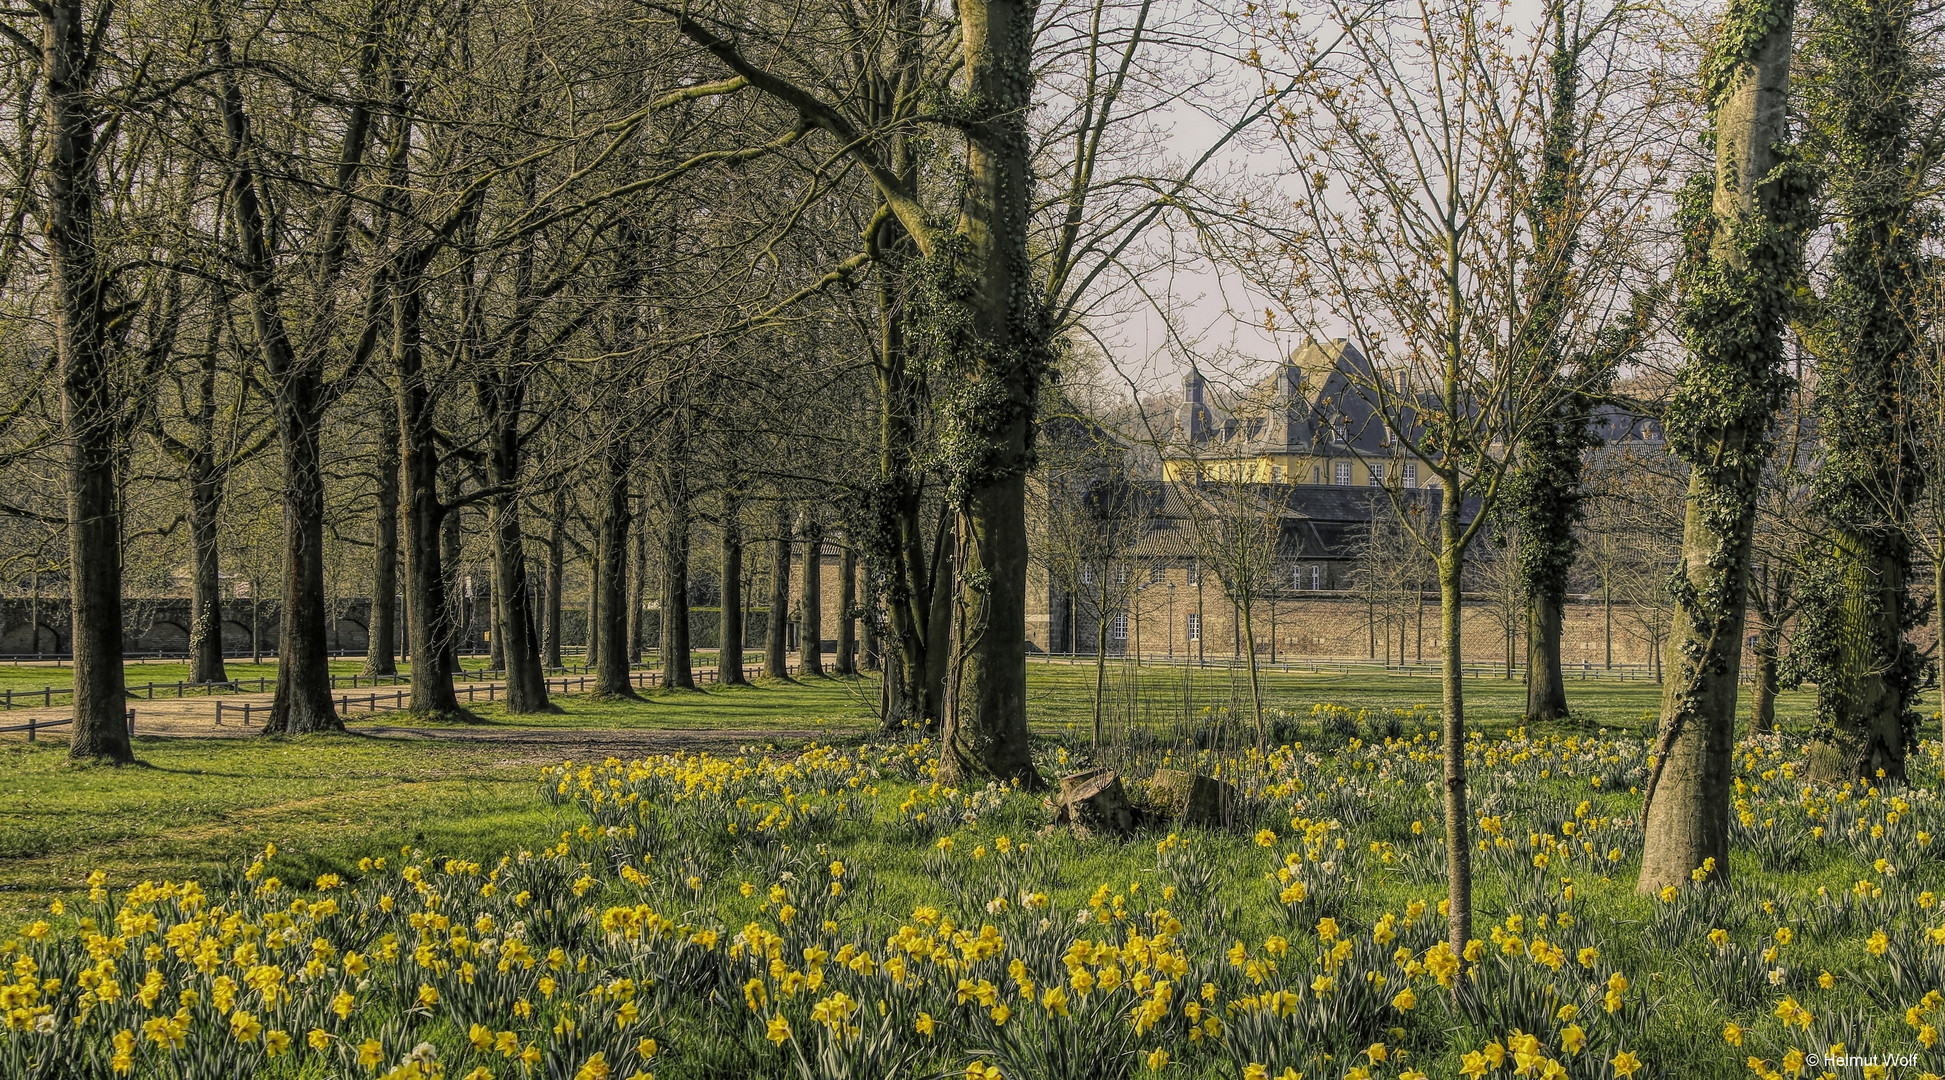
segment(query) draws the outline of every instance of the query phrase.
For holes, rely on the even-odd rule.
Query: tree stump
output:
[[[1134,820],[1133,811],[1118,773],[1105,769],[1095,769],[1071,775],[1062,779],[1055,822],[1073,825],[1078,830],[1121,835],[1132,831]]]
[[[1240,800],[1239,791],[1229,783],[1185,771],[1164,769],[1156,772],[1149,785],[1151,800],[1158,811],[1172,818],[1176,824],[1200,827],[1219,828],[1226,826]]]

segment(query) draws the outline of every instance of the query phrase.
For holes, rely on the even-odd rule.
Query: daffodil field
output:
[[[113,882],[97,874],[85,899],[57,904],[0,943],[0,1077],[65,1080],[343,1077],[604,1080],[687,1077],[1332,1080],[1503,1078],[1929,1076],[1945,999],[1945,881],[1930,853],[1945,813],[1932,786],[1811,787],[1798,778],[1800,745],[1771,735],[1741,744],[1730,878],[1639,898],[1632,893],[1647,745],[1633,733],[1532,734],[1516,729],[1476,735],[1467,747],[1474,802],[1480,936],[1456,956],[1444,942],[1440,746],[1427,731],[1173,762],[1221,774],[1244,793],[1235,828],[1200,831],[1157,823],[1125,839],[1052,829],[1042,797],[1012,788],[956,790],[935,783],[935,746],[925,741],[556,765],[542,771],[532,797],[553,805],[560,829],[488,863],[393,848],[312,880],[285,880],[289,854],[270,847],[220,881]],[[1053,777],[1081,763],[1051,744],[1042,771]],[[1913,759],[1935,777],[1936,745]]]

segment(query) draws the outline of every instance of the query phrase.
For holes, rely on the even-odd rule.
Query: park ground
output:
[[[1791,1076],[1789,1052],[1834,1045],[1915,1053],[1931,1049],[1945,959],[1932,926],[1945,875],[1929,852],[1931,830],[1945,836],[1945,809],[1931,792],[1940,759],[1934,742],[1921,751],[1912,789],[1810,795],[1790,781],[1791,740],[1809,729],[1811,695],[1787,692],[1777,710],[1784,740],[1747,747],[1732,889],[1636,896],[1638,779],[1661,692],[1651,681],[1572,680],[1573,719],[1539,729],[1519,726],[1524,687],[1486,670],[1465,681],[1481,831],[1496,846],[1478,857],[1478,924],[1494,988],[1466,1010],[1431,992],[1444,868],[1435,788],[1438,680],[1424,673],[1276,668],[1263,672],[1263,696],[1285,745],[1243,783],[1266,811],[1244,830],[1191,830],[1178,848],[1165,824],[1124,840],[1050,833],[1040,800],[1004,790],[928,796],[926,747],[879,731],[875,680],[814,678],[600,701],[569,693],[556,714],[518,718],[482,701],[476,723],[425,725],[383,712],[330,737],[137,736],[135,766],[71,765],[61,742],[0,742],[0,938],[20,927],[46,957],[64,956],[59,934],[111,892],[90,894],[90,874],[117,897],[142,881],[193,879],[255,911],[267,872],[291,884],[346,881],[344,903],[378,921],[377,894],[437,878],[462,926],[475,905],[508,914],[467,878],[525,851],[561,862],[556,887],[594,869],[555,903],[620,926],[642,902],[723,928],[773,926],[800,946],[824,939],[776,904],[821,904],[822,868],[852,891],[823,936],[880,943],[922,932],[940,909],[1004,924],[1016,948],[1056,972],[1061,944],[1007,910],[1007,897],[1052,913],[1146,911],[1159,894],[1181,917],[1182,985],[1224,995],[1227,1034],[1204,1043],[1182,1016],[1140,1037],[1110,1011],[1098,1032],[1120,1046],[1113,1068],[1036,1061],[1049,1042],[950,996],[926,1008],[957,1017],[952,1036],[899,1035],[928,1065],[964,1073],[968,1059],[1014,1060],[1005,1076],[1248,1078],[1254,1061],[1311,1063],[1306,1075],[1382,1078],[1459,1075],[1498,1051],[1511,1071],[1521,1044],[1595,1079],[1747,1076],[1746,1057]],[[793,1017],[790,1047],[814,1045],[808,1001],[755,1001],[726,1035],[707,1001],[675,996],[638,1024],[663,1042],[655,1076],[794,1075],[772,1020]],[[1181,733],[1249,700],[1240,671],[1113,665],[1108,682],[1110,740],[1134,726]],[[1036,662],[1028,668],[1035,755],[1049,775],[1088,760],[1094,711],[1092,667]],[[695,810],[665,803],[684,781],[723,783],[693,755],[640,770],[603,761],[742,751],[727,800]],[[1316,990],[1337,962],[1395,982],[1341,1018],[1350,989]],[[436,1017],[419,1029],[455,1068],[499,1061]],[[1262,996],[1255,965],[1297,992],[1280,1006]],[[353,1014],[343,1039],[400,1037]],[[887,992],[869,969],[842,977],[858,996]],[[544,1045],[546,1020],[494,1020]],[[1380,1068],[1341,1056],[1368,1043],[1393,1056]],[[1307,897],[1273,880],[1283,866],[1315,884]],[[789,821],[793,787],[825,809]],[[1318,1074],[1320,1038],[1347,1039],[1356,1034]],[[628,811],[608,796],[627,790],[647,801]],[[1020,1019],[1053,1023],[1044,1001]],[[1392,995],[1416,982],[1418,1009]],[[923,808],[965,808],[926,822]],[[150,664],[130,681],[172,674]]]
[[[694,691],[644,691],[640,701],[596,701],[585,695],[558,695],[559,714],[513,717],[499,703],[475,705],[479,724],[420,727],[392,712],[355,720],[346,735],[296,738],[136,736],[137,765],[122,768],[69,764],[60,733],[36,743],[0,741],[0,929],[58,897],[86,891],[86,875],[99,868],[118,881],[206,876],[271,841],[303,855],[310,871],[340,870],[371,853],[408,845],[479,860],[518,846],[549,826],[556,814],[531,796],[542,765],[695,750],[729,752],[742,745],[788,750],[809,742],[852,743],[877,735],[878,684],[870,679],[816,678]],[[1434,677],[1353,670],[1349,675],[1272,669],[1262,672],[1266,708],[1305,714],[1318,702],[1361,708],[1437,707],[1440,686]],[[1037,738],[1084,746],[1091,730],[1094,672],[1090,666],[1034,663],[1029,668],[1031,729]],[[1109,692],[1126,692],[1131,677],[1137,697],[1195,711],[1248,700],[1240,671],[1157,666],[1132,673],[1116,665]],[[1651,682],[1592,679],[1568,684],[1576,715],[1558,731],[1641,730],[1658,708],[1660,688]],[[1522,684],[1486,675],[1465,682],[1471,726],[1493,732],[1516,724],[1524,701]],[[0,666],[0,684],[25,690],[65,684],[61,669]],[[128,665],[132,685],[184,678],[185,665],[151,662]],[[1809,694],[1784,694],[1778,717],[1785,728],[1807,724]],[[274,665],[230,664],[232,679],[274,678]],[[333,668],[345,675],[359,669],[358,661],[338,661]]]

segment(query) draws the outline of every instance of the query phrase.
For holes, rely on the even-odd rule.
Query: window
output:
[[[1094,578],[1094,573],[1091,565],[1084,564],[1081,569],[1081,580],[1082,584],[1087,585],[1093,584]]]
[[[1418,468],[1416,462],[1408,462],[1403,464],[1403,487],[1414,490],[1418,485]]]
[[[1310,569],[1310,588],[1314,590],[1321,590],[1323,587],[1323,570],[1321,566],[1312,566]]]
[[[1115,572],[1115,582],[1118,584],[1125,584],[1128,582],[1129,574],[1127,566],[1124,564],[1117,566]]]
[[[1313,466],[1311,482],[1314,485],[1321,484],[1321,466]]]
[[[1128,616],[1126,612],[1120,612],[1115,614],[1111,622],[1109,636],[1112,641],[1126,641],[1128,634]]]
[[[1377,487],[1383,487],[1385,480],[1385,471],[1382,467],[1374,466],[1367,468],[1368,486]]]
[[[1340,486],[1350,486],[1352,482],[1352,464],[1348,461],[1337,461],[1335,465],[1335,485]]]
[[[1305,587],[1305,581],[1307,574],[1307,568],[1303,567],[1297,567],[1294,572],[1293,579],[1294,588],[1301,589]]]
[[[1196,585],[1200,584],[1199,567],[1198,563],[1192,561],[1187,568],[1187,584],[1192,585]]]
[[[1201,616],[1197,613],[1190,613],[1187,617],[1187,641],[1199,641],[1201,629]]]
[[[1286,471],[1284,466],[1278,465],[1272,467],[1272,481],[1278,483],[1284,483],[1286,476]]]
[[[1158,562],[1154,562],[1150,564],[1148,580],[1150,584],[1159,584],[1164,581],[1165,573],[1165,569],[1162,563]]]

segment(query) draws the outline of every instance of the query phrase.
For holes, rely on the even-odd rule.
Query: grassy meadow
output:
[[[1639,786],[1658,687],[1637,682],[1570,682],[1577,718],[1542,731],[1519,728],[1520,684],[1468,679],[1477,944],[1456,956],[1443,944],[1445,879],[1434,678],[1265,672],[1265,703],[1280,723],[1278,750],[1196,735],[1232,724],[1238,672],[1113,666],[1105,759],[1142,762],[1129,792],[1143,806],[1153,763],[1224,775],[1242,794],[1227,828],[1179,828],[1155,805],[1130,838],[1052,830],[1040,795],[998,786],[954,790],[935,781],[936,744],[877,733],[874,682],[817,679],[598,702],[569,695],[556,715],[516,718],[481,703],[479,724],[400,734],[398,716],[356,722],[348,735],[297,739],[139,739],[137,767],[68,766],[59,745],[0,744],[0,966],[0,1074],[24,1077],[688,1078],[733,1077],[1419,1080],[1424,1077],[1875,1076],[1812,1055],[1908,1056],[1885,1076],[1925,1076],[1945,999],[1945,879],[1930,851],[1945,825],[1935,743],[1914,760],[1914,784],[1817,789],[1794,777],[1808,695],[1785,695],[1783,733],[1743,743],[1729,882],[1637,897]],[[1049,778],[1092,763],[1092,668],[1034,664],[1029,673],[1037,757]],[[713,746],[713,753],[635,753],[650,737]]]

